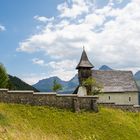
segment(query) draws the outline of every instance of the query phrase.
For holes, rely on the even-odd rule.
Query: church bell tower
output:
[[[92,68],[94,67],[91,63],[88,58],[85,50],[83,46],[83,50],[80,61],[76,68],[78,71],[78,77],[80,86],[82,86],[83,81],[90,77],[92,77]]]

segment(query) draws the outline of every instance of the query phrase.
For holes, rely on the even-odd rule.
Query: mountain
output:
[[[140,80],[140,71],[136,72],[134,76],[135,80]]]
[[[62,85],[62,87],[63,89],[59,92],[64,93],[72,93],[78,84],[78,79],[76,74],[75,77],[74,77],[69,81],[64,81],[57,77],[58,76],[48,78],[41,80],[37,83],[32,86],[34,87],[40,91],[45,92],[51,92],[52,90],[53,85],[53,81],[56,80],[56,82],[57,82]]]
[[[105,70],[105,71],[109,70],[113,70],[113,69],[106,65],[102,65],[99,69],[100,70]]]
[[[33,85],[31,85],[40,91],[45,92],[51,92],[52,90],[53,85],[53,81],[55,80],[62,85],[63,89],[60,91],[58,92],[62,93],[66,93],[64,94],[69,93],[71,93],[75,90],[79,83],[78,80],[78,75],[75,75],[72,79],[68,81],[64,81],[59,78],[55,76],[56,77],[52,77],[41,80],[37,83]],[[99,70],[112,70],[111,68],[105,65],[101,66]]]
[[[65,93],[73,93],[74,89],[75,90],[79,83],[78,79],[78,75],[77,74],[69,81],[68,81],[63,91]]]
[[[72,79],[68,81],[64,81],[62,80],[58,77],[57,76],[48,78],[41,80],[37,83],[33,85],[32,86],[26,83],[20,79],[18,77],[9,75],[10,83],[10,89],[15,90],[32,90],[36,92],[40,91],[44,92],[48,92],[52,91],[53,81],[55,80],[62,85],[63,89],[59,92],[62,93],[72,93],[78,85],[79,84],[78,79],[78,75],[76,74]],[[140,87],[140,71],[138,71],[134,76],[135,79],[137,83],[138,87]],[[99,70],[112,70],[109,66],[105,65],[104,65],[100,67]]]
[[[140,89],[140,71],[139,71],[135,73],[134,78],[135,79],[139,89]]]
[[[17,77],[15,76],[8,75],[9,77],[9,82],[11,91],[12,90],[32,90],[36,92],[38,92],[38,90],[30,85],[26,83]]]
[[[54,77],[52,77],[41,80],[37,83],[32,86],[34,87],[40,91],[44,92],[48,92],[52,91],[53,83],[54,80],[56,80],[56,82],[62,85],[63,88],[65,86],[67,82],[66,82],[62,80],[56,76]]]

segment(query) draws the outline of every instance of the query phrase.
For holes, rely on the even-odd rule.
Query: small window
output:
[[[131,101],[131,97],[129,97],[129,103]]]
[[[110,96],[108,96],[109,101],[110,100]]]

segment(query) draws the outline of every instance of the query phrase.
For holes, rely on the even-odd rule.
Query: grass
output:
[[[120,110],[109,109],[107,108],[101,107],[99,113],[88,112],[74,113],[68,110],[64,110],[47,107],[33,106],[26,105],[8,104],[0,103],[0,140],[140,140],[140,113],[136,113],[124,112]]]

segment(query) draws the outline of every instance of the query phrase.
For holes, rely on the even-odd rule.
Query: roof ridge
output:
[[[130,70],[99,70],[95,69],[91,71],[96,71],[109,72],[113,72],[111,71],[116,72],[131,72],[132,74],[132,71]]]

